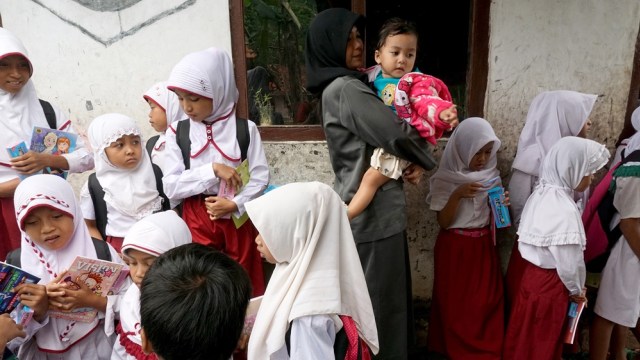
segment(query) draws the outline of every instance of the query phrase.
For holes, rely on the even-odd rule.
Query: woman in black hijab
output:
[[[343,8],[332,8],[319,13],[312,22],[307,35],[306,52],[307,89],[320,98],[320,109],[330,157],[335,177],[334,188],[344,202],[349,203],[359,186],[364,172],[368,169],[374,148],[381,147],[387,152],[409,161],[413,164],[405,171],[404,180],[417,184],[425,169],[430,169],[436,166],[427,145],[416,130],[400,119],[377,96],[368,86],[366,74],[359,70],[364,67],[364,48],[361,36],[365,19],[360,16]],[[375,314],[380,344],[379,359],[408,359],[408,346],[413,345],[413,328],[411,278],[406,237],[406,205],[402,179],[390,181],[380,188],[371,203],[364,212],[352,221],[351,225],[366,279]]]

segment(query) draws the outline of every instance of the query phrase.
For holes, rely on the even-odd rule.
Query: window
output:
[[[414,2],[407,0],[397,0],[390,6],[388,2],[377,0],[330,1],[294,0],[272,2],[264,0],[230,0],[230,17],[233,55],[239,92],[238,114],[242,117],[253,119],[258,125],[264,141],[287,141],[324,140],[324,134],[315,113],[314,100],[304,89],[304,35],[309,24],[316,12],[329,7],[344,7],[367,16],[366,42],[367,65],[373,64],[373,51],[377,38],[377,32],[383,21],[392,16],[401,16],[417,23],[421,38],[418,59],[418,69],[443,79],[447,83],[463,116],[482,116],[487,75],[489,16],[490,0],[459,0],[431,4],[429,11],[418,10]],[[438,17],[430,16],[433,6],[442,7],[436,12],[453,14],[453,17],[440,17],[450,22],[439,26],[434,24]],[[447,50],[438,52],[432,50],[442,48]],[[260,109],[265,113],[264,117],[259,115]],[[437,32],[432,28],[447,29]]]

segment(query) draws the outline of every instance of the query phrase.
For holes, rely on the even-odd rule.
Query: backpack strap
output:
[[[106,239],[107,211],[106,203],[104,199],[105,193],[94,172],[89,176],[88,181],[88,187],[92,202],[94,206],[94,210],[96,219],[96,225],[103,239]]]
[[[93,244],[96,251],[97,258],[101,260],[112,261],[112,256],[106,241],[100,240],[92,237],[91,239]],[[16,267],[21,267],[21,248],[16,248],[8,253],[7,256],[6,263]]]
[[[179,121],[176,127],[176,141],[181,151],[185,168],[186,169],[190,169],[190,147],[191,143],[189,138],[190,120],[187,119]],[[239,145],[241,152],[241,161],[244,161],[247,157],[250,140],[250,136],[248,124],[248,120],[236,116],[236,139]]]
[[[152,165],[156,182],[156,187],[160,197],[162,198],[162,211],[170,210],[170,205],[169,200],[165,193],[164,192],[162,178],[163,178],[163,174],[161,168],[157,165],[152,163]]]
[[[55,112],[51,104],[45,100],[39,99],[39,101],[41,105],[44,112],[45,117],[50,128],[53,129],[57,129],[57,124]]]
[[[156,135],[152,137],[148,139],[148,140],[146,143],[146,149],[150,157],[151,157],[153,149],[158,140],[160,136],[161,135]]]

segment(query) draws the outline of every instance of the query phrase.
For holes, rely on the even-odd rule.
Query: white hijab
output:
[[[136,135],[141,136],[141,132],[134,120],[122,114],[110,113],[95,118],[91,123],[87,131],[90,142],[94,152],[95,169],[97,178],[105,192],[104,201],[124,214],[139,220],[148,215],[161,209],[162,201],[157,190],[155,177],[151,161],[143,147],[141,154],[141,158],[137,167],[133,170],[117,168],[108,160],[105,150],[113,142],[125,135]]]
[[[577,136],[587,121],[595,103],[598,95],[588,94],[564,90],[542,92],[534,98],[529,108],[525,124],[519,138],[517,152],[512,167],[530,175],[539,176],[541,162],[551,147],[561,138],[568,136]]]
[[[378,353],[378,337],[370,298],[352,233],[343,203],[338,195],[327,185],[317,182],[287,184],[245,204],[247,212],[276,260],[277,264],[270,280],[255,321],[249,343],[248,359],[268,359],[285,344],[285,335],[291,321],[299,317],[319,314],[338,315],[347,315],[353,318],[360,336],[369,346],[374,354]]]
[[[427,203],[442,201],[444,198],[448,199],[451,193],[461,184],[473,182],[484,182],[500,175],[496,168],[497,162],[496,154],[501,145],[501,141],[497,137],[490,124],[483,118],[473,117],[462,120],[448,141],[444,151],[437,171],[430,179],[430,191],[427,197]],[[491,155],[484,169],[479,171],[470,170],[469,165],[474,155],[483,147],[493,140],[493,146]]]
[[[640,149],[640,131],[639,131],[629,138],[629,141],[625,149],[625,156],[627,156],[633,152],[639,149]]]
[[[238,92],[235,81],[232,62],[229,56],[225,51],[215,48],[209,48],[202,51],[192,53],[187,55],[175,65],[170,74],[168,84],[169,90],[181,90],[208,98],[213,100],[213,112],[205,119],[203,123],[191,122],[190,130],[191,150],[191,157],[195,158],[209,146],[214,146],[227,158],[233,161],[239,161],[241,157],[239,147],[236,140],[235,106],[238,99]],[[213,140],[208,141],[204,122],[212,124]]]
[[[44,174],[37,174],[29,177],[22,181],[16,189],[14,197],[14,203],[18,223],[22,232],[21,245],[21,265],[23,269],[41,278],[40,284],[46,284],[52,281],[73,262],[76,256],[83,256],[96,259],[97,255],[80,208],[77,203],[74,192],[70,184],[59,176]],[[24,220],[35,208],[46,207],[58,210],[73,217],[74,231],[69,243],[62,249],[55,251],[50,251],[31,240],[24,230]],[[39,348],[60,351],[66,349],[81,339],[98,326],[98,320],[97,316],[91,323],[84,323],[49,317],[49,323],[35,335]]]
[[[153,102],[162,109],[166,113],[167,123],[169,125],[173,124],[173,123],[186,118],[186,116],[180,106],[179,100],[176,94],[168,89],[166,81],[162,81],[155,84],[143,94],[143,98]]]
[[[12,94],[0,89],[0,130],[5,147],[15,145],[23,141],[29,146],[31,139],[32,131],[34,126],[48,127],[44,112],[39,102],[33,82],[30,78],[22,89],[17,94]],[[33,68],[28,58],[27,50],[19,39],[6,29],[0,27],[0,59],[13,55],[21,55],[29,61],[29,65],[31,69],[30,73],[33,74]],[[11,161],[6,151],[3,150],[0,153],[0,162],[7,164]]]
[[[573,198],[574,190],[585,176],[591,175],[607,164],[609,153],[605,146],[594,141],[577,137],[570,136],[561,139],[550,148],[542,163],[539,182],[524,207],[518,233],[520,242],[541,247],[560,245],[578,244],[585,248],[586,239],[580,211]]]
[[[121,252],[125,255],[128,250],[134,249],[157,257],[175,247],[192,242],[191,232],[184,221],[173,211],[166,211],[147,216],[131,227],[124,239]],[[141,347],[140,326],[140,305],[139,301],[140,293],[139,287],[134,284],[129,287],[122,300],[120,311],[120,324],[129,341]]]

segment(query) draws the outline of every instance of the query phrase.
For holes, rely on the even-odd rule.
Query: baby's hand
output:
[[[44,285],[32,284],[23,284],[16,286],[15,290],[18,294],[22,304],[27,306],[34,310],[33,316],[36,321],[40,322],[45,319],[48,308],[49,301],[46,288]]]
[[[442,121],[449,124],[450,126],[450,130],[455,128],[458,124],[459,123],[456,106],[452,105],[451,107],[440,112],[439,116]]]
[[[472,198],[476,196],[480,192],[484,191],[485,189],[481,183],[477,182],[469,183],[460,185],[453,193],[460,198]]]
[[[230,187],[236,191],[242,186],[242,180],[240,176],[235,169],[229,166],[219,163],[213,163],[213,167],[214,173],[220,180],[224,180],[227,184]]]

